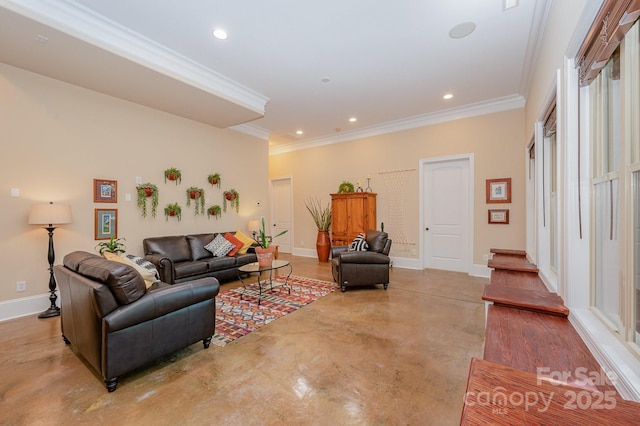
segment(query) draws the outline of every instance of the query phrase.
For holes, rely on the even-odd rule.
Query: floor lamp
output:
[[[48,231],[49,238],[48,247],[48,257],[50,277],[49,282],[50,299],[51,305],[47,310],[39,314],[39,318],[48,318],[60,315],[60,309],[56,304],[57,297],[56,292],[56,283],[53,270],[55,258],[53,239],[53,231],[57,228],[53,225],[67,224],[72,222],[70,206],[62,204],[54,204],[51,202],[48,204],[35,205],[30,208],[29,214],[28,223],[34,225],[48,225],[43,228]]]

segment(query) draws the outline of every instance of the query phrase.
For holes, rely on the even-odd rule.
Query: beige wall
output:
[[[39,227],[26,224],[30,205],[51,201],[70,204],[74,222],[55,230],[56,263],[60,263],[65,254],[74,250],[94,251],[94,208],[117,208],[119,212],[118,236],[126,238],[127,250],[142,255],[142,238],[152,236],[245,229],[247,218],[268,214],[267,142],[230,130],[223,130],[110,97],[0,64],[0,169],[4,172],[0,184],[0,206],[3,213],[0,225],[0,262],[3,274],[0,283],[0,301],[42,294],[48,292],[47,233]],[[222,190],[235,188],[241,195],[241,208],[239,214],[229,211],[219,220],[194,215],[193,207],[187,208],[185,189],[191,185],[203,187],[210,204],[222,204]],[[160,191],[159,216],[142,218],[136,205],[135,176],[156,184]],[[93,203],[93,178],[118,180],[118,204]],[[160,208],[170,202],[177,202],[183,206],[183,221],[166,220]],[[183,170],[182,185],[164,184],[163,170],[172,166]],[[210,187],[205,177],[212,172],[221,172],[223,184],[221,189]],[[27,292],[16,293],[16,281],[27,281]],[[9,197],[11,188],[20,188],[20,198]],[[132,202],[125,201],[125,193],[132,194]],[[262,201],[260,208],[255,205],[258,199]]]
[[[493,247],[524,249],[525,235],[525,199],[524,152],[522,147],[524,138],[524,109],[518,109],[428,126],[420,128],[283,154],[271,155],[269,163],[269,174],[271,178],[292,176],[294,184],[294,247],[310,249],[315,247],[316,232],[314,224],[303,203],[309,197],[317,197],[325,202],[329,201],[329,194],[336,192],[339,185],[344,179],[355,183],[359,180],[366,184],[366,175],[372,175],[371,186],[378,195],[378,223],[388,220],[388,191],[379,172],[410,169],[414,169],[405,188],[405,233],[415,243],[419,243],[419,160],[424,159],[470,153],[475,155],[474,263],[483,264],[483,256]],[[490,206],[485,203],[485,179],[512,177],[512,204],[503,204],[499,206],[510,209],[510,225],[487,225],[487,210]],[[402,257],[420,257],[410,253]]]

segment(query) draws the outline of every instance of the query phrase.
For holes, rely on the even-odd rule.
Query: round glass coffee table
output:
[[[245,291],[240,296],[241,300],[247,289],[248,282],[246,284],[242,276],[247,273],[247,277],[254,273],[258,273],[258,278],[257,282],[258,286],[258,306],[262,298],[263,288],[266,290],[271,291],[276,287],[286,287],[290,295],[291,289],[288,284],[288,280],[292,272],[292,266],[288,260],[279,260],[275,259],[270,265],[264,266],[260,266],[258,262],[250,263],[242,266],[238,268],[238,278],[242,283]],[[283,283],[276,282],[275,286],[273,281],[274,271],[289,266],[289,270]],[[265,275],[263,280],[262,278],[263,274]]]

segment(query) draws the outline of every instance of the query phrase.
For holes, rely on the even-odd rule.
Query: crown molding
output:
[[[268,141],[271,132],[268,130],[254,124],[248,123],[238,125],[229,127],[231,129],[252,136]]]
[[[392,121],[347,132],[344,132],[337,136],[330,136],[312,139],[306,141],[284,144],[270,149],[269,155],[274,155],[354,140],[407,130],[452,121],[488,114],[521,108],[525,107],[525,98],[521,95],[514,95],[472,104],[464,106]]]
[[[120,56],[189,85],[193,86],[264,116],[266,104],[269,98],[187,58],[104,17],[95,13],[72,1],[66,0],[0,0],[0,6],[96,46],[104,50]]]

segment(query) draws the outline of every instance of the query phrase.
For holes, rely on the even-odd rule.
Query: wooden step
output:
[[[587,393],[582,389],[538,379],[537,375],[521,371],[499,364],[473,358],[471,362],[460,425],[625,425],[638,424],[640,413],[640,403],[624,400],[615,391],[606,393],[592,392]]]
[[[526,252],[523,250],[506,249],[490,248],[490,253],[503,255],[514,256],[518,256],[526,258]]]
[[[550,372],[566,372],[567,376],[561,382],[572,385],[602,392],[616,390],[610,382],[593,384],[584,381],[584,377],[576,373],[583,371],[587,374],[594,373],[606,377],[605,373],[566,317],[547,314],[497,305],[489,305],[488,310],[485,338],[484,359],[533,374],[537,374],[540,367]]]
[[[487,264],[488,267],[494,269],[508,270],[524,272],[528,272],[538,274],[539,271],[536,265],[530,263],[525,259],[510,257],[506,257],[494,256],[494,258],[490,259]]]
[[[551,293],[547,291],[540,291],[495,285],[485,285],[482,300],[493,302],[494,304],[517,308],[566,317],[569,315],[569,309],[565,306],[562,298],[555,293]]]
[[[538,291],[548,291],[548,290],[538,275],[533,273],[507,270],[493,270],[491,273],[490,284],[495,285],[533,290]]]

